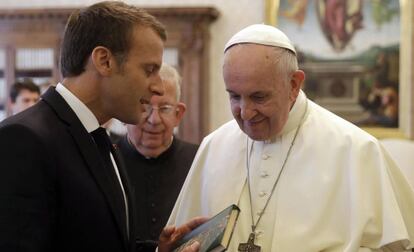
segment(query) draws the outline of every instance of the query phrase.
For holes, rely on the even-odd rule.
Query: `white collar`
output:
[[[89,133],[93,131],[99,127],[100,126],[98,121],[94,114],[91,111],[82,101],[66,88],[63,84],[59,83],[58,83],[55,90],[60,94],[74,112],[81,122],[82,124],[88,132]]]
[[[307,105],[307,98],[305,94],[301,89],[292,108],[289,113],[287,122],[285,124],[280,134],[276,135],[271,138],[264,141],[264,143],[268,143],[267,144],[275,142],[278,139],[284,135],[297,128],[301,122],[302,118],[306,112]]]
[[[307,105],[306,107],[307,99],[307,98],[305,94],[301,89],[292,108],[289,113],[288,118],[288,119],[281,132],[281,135],[284,135],[292,130],[297,128],[301,122],[301,120],[303,116],[306,111]]]

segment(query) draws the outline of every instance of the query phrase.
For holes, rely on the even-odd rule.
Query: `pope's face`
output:
[[[296,98],[297,92],[293,92],[292,82],[285,73],[280,74],[277,70],[277,61],[272,47],[253,44],[244,44],[231,47],[225,54],[223,69],[223,74],[226,87],[229,95],[232,113],[242,131],[246,133],[251,139],[258,140],[265,140],[277,135],[281,132],[288,118],[289,112]]]

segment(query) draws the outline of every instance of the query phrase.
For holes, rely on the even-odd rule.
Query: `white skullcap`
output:
[[[237,33],[229,40],[225,46],[224,52],[229,48],[234,45],[244,43],[250,43],[271,46],[285,48],[291,51],[296,55],[296,51],[295,51],[294,47],[289,39],[283,32],[276,28],[277,27],[261,24],[255,24],[247,27],[243,29]]]

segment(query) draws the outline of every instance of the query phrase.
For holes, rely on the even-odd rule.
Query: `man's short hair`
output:
[[[26,80],[15,82],[11,87],[9,96],[12,103],[15,103],[16,101],[17,96],[19,95],[22,90],[27,90],[34,93],[34,92],[39,94],[40,96],[40,89],[33,81],[29,79],[24,79]]]
[[[105,1],[90,6],[84,9],[74,11],[69,18],[67,22],[61,49],[60,62],[61,71],[63,78],[77,76],[84,72],[87,61],[94,48],[101,46],[108,48],[115,57],[119,65],[122,65],[130,49],[133,31],[136,26],[148,27],[153,29],[160,37],[164,42],[166,39],[166,32],[164,26],[153,16],[144,10],[118,1]]]
[[[180,101],[181,93],[181,82],[182,78],[181,77],[176,69],[170,65],[166,63],[163,63],[160,69],[159,73],[162,80],[165,80],[170,81],[175,85],[176,93],[176,97],[177,101]]]

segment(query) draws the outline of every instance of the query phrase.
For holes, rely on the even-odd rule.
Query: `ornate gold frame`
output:
[[[278,13],[278,12],[280,0],[265,0],[265,22],[266,24],[276,26],[277,24],[277,15],[274,15]]]

